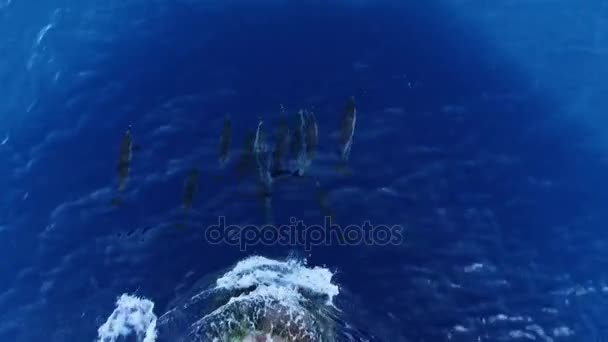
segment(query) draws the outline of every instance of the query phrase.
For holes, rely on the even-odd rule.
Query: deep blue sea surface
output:
[[[427,1],[143,0],[0,0],[0,327],[0,341],[94,341],[102,337],[98,329],[119,316],[118,296],[127,295],[149,323],[157,320],[158,341],[208,341],[208,336],[185,335],[188,325],[235,302],[270,297],[288,306],[328,299],[335,335],[322,341],[604,341],[608,336],[608,91],[608,1],[438,0]],[[272,144],[283,107],[291,121],[301,108],[314,111],[318,124],[318,151],[304,177],[286,176],[273,184],[272,207],[275,224],[289,223],[291,216],[310,224],[324,223],[314,184],[318,181],[336,224],[382,224],[403,226],[401,244],[316,245],[307,251],[302,245],[258,244],[243,250],[234,245],[208,243],[203,232],[221,216],[234,225],[263,224],[269,221],[257,189],[255,170],[238,171],[247,136],[263,119],[267,140]],[[347,173],[337,168],[342,115],[350,95],[356,99],[357,119]],[[121,141],[131,124],[133,153],[121,205],[115,205]],[[231,120],[232,140],[229,163],[223,169],[217,159],[224,118]],[[121,321],[126,335],[99,341],[155,341],[139,325]],[[183,209],[185,184],[193,167],[200,171],[191,209]],[[191,303],[180,328],[168,324],[183,303]],[[206,298],[200,308],[193,298]]]

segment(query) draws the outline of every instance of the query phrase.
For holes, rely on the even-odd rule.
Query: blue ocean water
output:
[[[160,341],[178,338],[162,331],[171,308],[223,279],[240,290],[288,278],[287,285],[324,295],[335,288],[327,280],[303,281],[330,272],[339,292],[333,299],[338,330],[335,340],[412,341],[595,341],[608,338],[605,317],[608,291],[607,255],[608,145],[605,136],[606,119],[608,3],[594,0],[586,3],[505,1],[495,4],[478,1],[213,1],[209,0],[45,1],[0,0],[0,118],[0,183],[4,194],[0,199],[0,341],[94,341],[122,293],[140,296],[153,301]],[[307,174],[322,185],[338,225],[359,224],[365,221],[405,227],[401,245],[315,246],[308,252],[302,246],[256,245],[242,251],[234,246],[206,243],[203,230],[223,216],[233,224],[262,224],[266,221],[251,177],[239,177],[234,171],[246,135],[263,118],[271,139],[283,106],[293,117],[300,108],[314,109],[319,129],[319,151]],[[310,224],[323,221],[311,182],[294,178],[275,182],[273,198],[274,219],[279,224],[294,216]],[[341,116],[349,96],[356,98],[358,116],[347,176],[335,170]],[[136,147],[122,205],[113,207],[121,140],[129,124]],[[232,273],[253,254],[266,257],[278,275],[237,286],[242,279]],[[218,144],[225,116],[231,117],[233,140],[230,164],[224,169],[218,168]],[[200,169],[199,187],[190,211],[181,210],[184,183],[191,168]]]

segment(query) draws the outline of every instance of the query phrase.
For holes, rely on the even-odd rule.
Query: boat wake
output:
[[[201,280],[185,295],[178,298],[171,303],[167,312],[157,319],[152,312],[154,304],[149,300],[123,295],[119,298],[116,309],[104,324],[99,329],[99,342],[111,342],[130,334],[138,341],[244,341],[336,341],[340,323],[339,317],[340,311],[334,304],[334,299],[340,292],[339,287],[331,281],[335,274],[323,267],[308,267],[305,262],[295,259],[281,261],[253,255],[239,262],[231,269],[214,280],[209,278]]]

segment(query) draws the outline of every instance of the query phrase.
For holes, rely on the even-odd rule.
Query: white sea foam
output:
[[[233,268],[216,279],[215,282],[202,287],[197,286],[191,294],[180,299],[176,305],[159,318],[157,332],[157,318],[153,311],[154,303],[147,299],[126,294],[119,297],[116,302],[116,307],[105,323],[98,328],[98,342],[115,342],[134,337],[138,342],[155,342],[159,338],[175,341],[230,340],[236,339],[246,341],[266,336],[268,340],[283,341],[287,339],[314,341],[325,341],[332,333],[334,325],[331,321],[337,312],[333,304],[334,297],[339,294],[339,287],[332,283],[333,273],[324,267],[307,267],[304,261],[290,259],[283,261],[274,260],[258,256],[252,256],[237,263]]]
[[[574,331],[570,328],[566,326],[561,326],[557,328],[554,328],[553,331],[553,336],[558,337],[568,337],[574,335]]]
[[[259,256],[253,256],[239,262],[232,270],[226,273],[216,281],[216,289],[224,289],[229,290],[244,289],[253,286],[268,286],[275,285],[283,288],[298,289],[303,289],[315,294],[325,295],[328,299],[327,303],[333,306],[333,298],[339,294],[339,287],[331,282],[333,275],[328,269],[320,267],[308,268],[301,262],[296,260],[278,261]]]
[[[154,307],[154,303],[148,299],[124,294],[116,301],[116,307],[105,323],[98,328],[98,342],[116,342],[119,338],[129,336],[135,334],[138,342],[155,342],[157,337],[156,324],[157,318],[153,311]]]
[[[230,270],[205,287],[197,287],[194,292],[180,300],[165,314],[159,318],[159,329],[162,338],[181,341],[244,340],[266,336],[279,341],[286,339],[314,341],[324,341],[333,330],[331,321],[333,314],[338,312],[333,305],[333,298],[340,293],[338,286],[332,283],[333,273],[324,267],[307,267],[304,261],[289,259],[284,261],[274,260],[259,256],[253,256],[239,262]]]

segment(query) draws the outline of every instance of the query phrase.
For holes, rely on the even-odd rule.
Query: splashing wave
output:
[[[333,340],[334,328],[333,317],[337,310],[333,304],[333,298],[339,294],[339,287],[331,282],[334,273],[322,267],[309,268],[302,262],[297,260],[277,261],[258,256],[253,256],[239,262],[229,271],[222,275],[210,286],[197,287],[193,294],[180,300],[165,314],[158,320],[162,338],[173,341],[255,341],[260,339],[278,341],[326,341]]]
[[[307,267],[304,261],[292,259],[280,261],[258,256],[252,256],[239,262],[230,270],[211,282],[208,277],[195,285],[193,290],[172,302],[169,310],[158,319],[158,341],[236,341],[251,342],[260,340],[281,342],[294,341],[334,341],[339,311],[332,301],[339,293],[339,287],[331,282],[334,274],[324,267]],[[116,303],[116,309],[99,329],[99,342],[113,342],[120,338],[135,335],[138,342],[157,342],[157,321],[153,311],[154,303],[149,300],[123,294]]]
[[[114,342],[132,335],[135,334],[138,342],[152,342],[156,341],[157,332],[156,331],[156,324],[157,318],[153,311],[154,307],[154,303],[147,299],[124,294],[117,300],[115,309],[104,324],[99,327],[98,332],[98,342]]]

